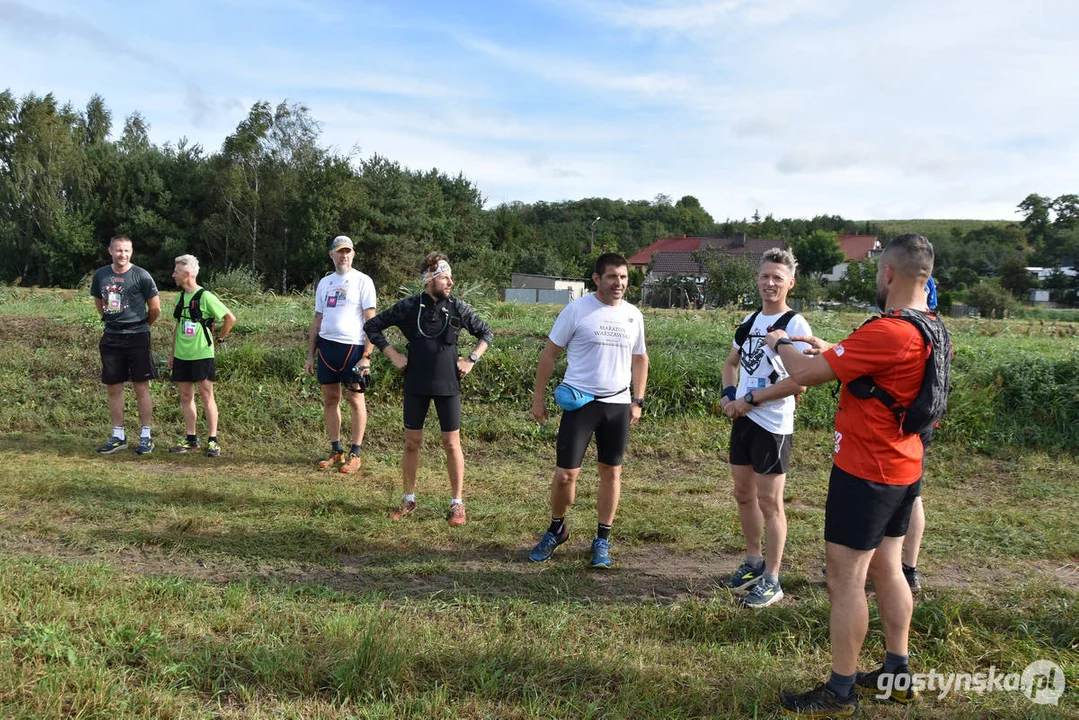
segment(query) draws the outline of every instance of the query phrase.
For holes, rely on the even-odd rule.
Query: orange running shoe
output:
[[[361,466],[361,459],[359,455],[350,452],[347,457],[347,459],[341,466],[339,470],[342,473],[352,473],[357,471]]]
[[[459,526],[467,523],[465,508],[463,503],[452,503],[448,515],[448,521],[450,526]]]
[[[415,501],[404,501],[398,510],[396,510],[391,513],[391,520],[398,521],[415,511],[417,506]]]
[[[320,470],[325,470],[331,467],[342,465],[344,461],[343,453],[339,452],[332,452],[330,457],[324,460],[320,460],[317,464],[317,468]]]

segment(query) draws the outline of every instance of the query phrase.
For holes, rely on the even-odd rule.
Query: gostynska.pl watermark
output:
[[[991,665],[987,672],[965,673],[941,673],[934,670],[927,673],[895,674],[880,674],[877,687],[881,692],[876,697],[883,700],[891,696],[893,691],[903,693],[913,688],[920,693],[935,694],[939,700],[952,693],[1021,692],[1033,703],[1041,705],[1056,705],[1065,691],[1065,676],[1060,666],[1050,660],[1038,660],[1031,663],[1020,673],[1003,673]]]

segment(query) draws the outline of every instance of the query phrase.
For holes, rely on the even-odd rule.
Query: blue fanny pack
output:
[[[597,396],[575,388],[563,382],[556,387],[553,394],[555,401],[564,411],[572,411],[577,410],[597,399],[602,399],[614,396],[623,393],[627,389],[622,389],[615,393],[609,395]]]

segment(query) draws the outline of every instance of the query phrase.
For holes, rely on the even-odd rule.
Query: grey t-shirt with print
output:
[[[102,318],[105,323],[104,332],[116,334],[131,334],[149,331],[146,302],[160,294],[152,277],[145,269],[132,265],[125,273],[116,273],[110,264],[95,271],[90,290],[91,296],[101,299],[103,309]]]

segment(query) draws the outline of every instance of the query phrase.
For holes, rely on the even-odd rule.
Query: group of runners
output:
[[[920,496],[926,439],[903,429],[895,409],[912,405],[922,388],[933,348],[909,317],[944,328],[929,308],[927,291],[934,262],[933,246],[922,235],[908,234],[892,239],[878,260],[877,293],[882,316],[834,345],[814,337],[807,319],[789,309],[786,298],[796,281],[797,262],[791,252],[776,247],[762,255],[757,277],[762,308],[744,318],[722,368],[721,409],[732,421],[729,459],[747,556],[726,582],[748,608],[766,608],[784,597],[779,577],[786,534],[783,495],[790,458],[796,397],[808,387],[841,380],[824,529],[832,654],[830,679],[806,693],[781,692],[782,712],[797,717],[846,717],[858,711],[858,689],[879,695],[881,687],[911,689],[891,692],[890,699],[907,704],[918,699],[912,684],[895,678],[909,674],[908,642],[917,549],[903,551],[913,508],[918,507],[918,541],[922,526]],[[371,278],[352,267],[356,249],[350,237],[337,236],[329,250],[335,269],[318,284],[305,371],[319,377],[330,452],[316,467],[350,474],[360,469],[372,351],[377,347],[404,376],[403,498],[390,517],[401,521],[417,509],[415,490],[425,418],[434,401],[450,483],[449,524],[467,523],[463,497],[464,459],[460,441],[461,383],[493,342],[493,331],[468,304],[452,295],[453,271],[444,253],[428,253],[422,265],[423,291],[376,314],[376,293]],[[545,562],[571,537],[566,520],[587,446],[595,439],[598,470],[597,526],[588,563],[595,568],[611,567],[610,538],[620,497],[621,471],[630,430],[644,411],[648,368],[643,314],[626,300],[628,263],[610,252],[596,259],[592,275],[596,291],[566,305],[554,323],[536,369],[531,414],[539,424],[548,422],[548,383],[559,356],[565,351],[568,367],[552,398],[562,407],[550,495],[551,522],[528,556],[534,562]],[[108,246],[114,263],[96,272],[91,290],[106,326],[101,342],[102,379],[107,389],[114,435],[98,452],[111,453],[128,447],[123,426],[123,382],[133,382],[142,426],[138,454],[152,453],[149,327],[161,314],[158,293],[150,274],[130,264],[131,240],[117,235]],[[179,390],[187,435],[173,451],[196,451],[194,389],[203,400],[209,434],[205,452],[217,456],[213,328],[226,337],[236,318],[214,295],[197,286],[198,261],[186,254],[177,258],[173,277],[182,293],[173,315],[178,322],[169,367]],[[867,578],[873,582],[885,636],[886,656],[873,672],[857,672],[857,661],[868,627]],[[849,383],[868,377],[892,402],[852,394]],[[341,397],[345,395],[351,410],[351,443],[342,445]],[[393,348],[383,331],[397,326],[408,342],[405,353]],[[477,340],[467,358],[458,351],[462,328]]]

